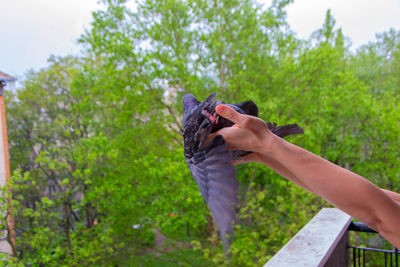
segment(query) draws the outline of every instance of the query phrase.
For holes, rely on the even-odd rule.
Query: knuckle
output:
[[[221,129],[214,134],[216,135],[220,135],[224,137],[226,136],[227,132],[227,128],[223,128]]]
[[[251,126],[251,118],[247,116],[243,116],[242,118],[242,122],[245,127],[249,126],[250,124]]]

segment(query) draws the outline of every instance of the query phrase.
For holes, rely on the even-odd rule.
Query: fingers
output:
[[[232,132],[232,127],[229,127],[221,129],[219,131],[212,133],[210,133],[206,140],[206,142],[209,142],[213,140],[216,136],[221,135],[228,144],[228,149],[232,150],[235,149],[237,149],[229,142],[228,141],[233,138],[231,137],[235,138],[235,130]],[[233,128],[238,128],[236,127],[238,126],[234,127]]]
[[[226,127],[222,128],[219,130],[215,132],[209,134],[208,138],[207,136],[207,141],[209,141],[213,139],[218,135],[222,135],[225,139],[227,136],[228,135],[232,135],[232,130],[233,132],[233,133],[238,130],[237,128],[238,126],[233,127],[233,126],[231,127]]]
[[[220,130],[219,131],[212,133],[210,133],[206,140],[208,142],[213,140],[217,135],[221,135]],[[234,126],[230,126],[233,127],[239,127],[239,125],[237,124],[232,125]]]
[[[233,165],[236,165],[245,163],[254,162],[258,162],[258,155],[255,153],[251,153],[249,154],[244,156],[237,160],[232,160]]]
[[[215,133],[210,133],[206,140],[206,142],[209,142],[213,140],[218,134],[218,132],[213,132]]]
[[[247,120],[246,115],[241,114],[230,107],[226,105],[218,105],[216,108],[216,112],[223,117],[239,125],[239,126],[243,126],[244,125],[246,120]]]

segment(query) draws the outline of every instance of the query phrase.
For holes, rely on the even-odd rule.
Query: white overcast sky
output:
[[[28,69],[38,70],[47,65],[47,60],[51,55],[62,56],[79,52],[79,47],[76,42],[77,38],[89,27],[92,19],[91,13],[101,7],[96,0],[0,0],[0,70],[21,79]],[[287,19],[291,27],[300,38],[308,38],[312,32],[321,27],[323,23],[327,9],[331,9],[336,22],[336,27],[341,27],[345,35],[352,39],[353,49],[374,40],[376,33],[386,31],[391,28],[400,29],[400,0],[296,0],[287,7],[288,15]],[[272,0],[258,0],[269,5]],[[133,2],[128,4],[133,7]]]

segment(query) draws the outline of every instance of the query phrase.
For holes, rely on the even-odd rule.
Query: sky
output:
[[[22,80],[25,73],[30,69],[38,70],[47,66],[47,60],[51,55],[60,56],[79,53],[80,47],[76,41],[84,31],[89,28],[92,17],[92,12],[103,7],[97,0],[0,0],[0,70]],[[331,9],[332,14],[336,21],[336,28],[342,28],[344,34],[351,39],[354,49],[375,39],[375,34],[380,32],[387,31],[391,28],[400,30],[400,0],[295,0],[287,8],[287,20],[292,30],[296,32],[298,38],[307,39],[311,33],[321,27],[324,21],[327,9]],[[272,0],[258,0],[269,6]],[[127,6],[134,6],[133,0]]]

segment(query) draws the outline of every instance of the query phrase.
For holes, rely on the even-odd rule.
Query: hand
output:
[[[242,150],[256,152],[262,154],[268,154],[268,150],[269,144],[273,138],[273,134],[268,129],[264,121],[256,117],[239,113],[229,106],[223,105],[218,105],[216,108],[216,112],[221,116],[235,123],[235,126],[224,128],[210,135],[209,139],[213,138],[217,135],[222,135],[227,144],[229,149],[234,150]],[[254,160],[256,155],[250,156],[249,154],[249,158]]]

